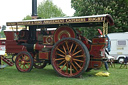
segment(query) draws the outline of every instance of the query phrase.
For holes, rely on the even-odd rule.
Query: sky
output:
[[[0,0],[0,26],[5,25],[6,25],[6,22],[19,21],[21,21],[25,16],[33,14],[32,13],[32,0]],[[75,11],[75,10],[71,8],[71,0],[50,0],[55,4],[53,5],[57,5],[57,7],[61,8],[63,12],[64,13],[68,16],[73,16],[73,15]],[[43,1],[45,0],[37,0],[37,6]]]

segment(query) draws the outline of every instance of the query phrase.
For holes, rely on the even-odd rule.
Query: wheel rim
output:
[[[123,63],[124,62],[124,58],[120,58],[119,61],[119,63]]]
[[[33,65],[32,61],[32,58],[30,57],[31,56],[25,53],[21,53],[17,56],[16,61],[16,66],[19,71],[24,72],[30,71],[32,68],[32,63]]]
[[[12,55],[12,62],[15,63],[16,57],[16,55]]]
[[[68,40],[67,40],[59,42],[59,44],[57,44],[55,48],[52,53],[53,53],[52,56],[52,62],[53,60],[52,64],[54,68],[57,72],[58,73],[63,76],[68,77],[72,77],[80,75],[84,70],[85,72],[86,67],[85,69],[86,66],[85,66],[87,63],[85,51],[81,44],[71,39],[70,39]]]

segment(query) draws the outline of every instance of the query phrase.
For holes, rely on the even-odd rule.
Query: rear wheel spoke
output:
[[[72,59],[75,61],[81,62],[85,62],[84,61],[76,59]]]
[[[54,60],[56,60],[56,61],[60,60],[64,60],[66,58],[59,58]]]
[[[68,73],[68,64],[67,62],[66,73]]]
[[[71,63],[74,69],[78,72],[77,68],[75,67],[73,63]]]
[[[65,62],[65,60],[63,60],[60,64],[59,62],[59,66]]]
[[[78,51],[71,56],[73,56],[77,54],[83,50],[80,50]]]
[[[64,70],[63,69],[65,66],[67,62],[66,62],[60,70]]]
[[[60,54],[57,53],[57,55],[61,56],[62,57],[66,57],[64,55]]]
[[[84,55],[77,55],[79,56],[74,56],[74,58],[77,58],[84,57]]]
[[[69,53],[69,47],[67,41],[65,42],[67,47]]]
[[[66,54],[66,50],[63,44],[63,48]]]
[[[76,45],[72,53],[74,53],[78,45]]]
[[[72,65],[70,65],[70,75],[72,75]]]
[[[58,50],[65,55],[65,53],[61,50],[58,48],[56,49]]]
[[[73,46],[73,42],[70,48],[70,52],[69,50],[70,54]]]
[[[81,66],[75,61],[74,61],[77,66],[81,69]]]

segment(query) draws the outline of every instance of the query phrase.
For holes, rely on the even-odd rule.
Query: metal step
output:
[[[14,65],[13,62],[12,62],[8,59],[5,57],[1,55],[2,56],[0,56],[2,60],[10,66],[13,66]]]

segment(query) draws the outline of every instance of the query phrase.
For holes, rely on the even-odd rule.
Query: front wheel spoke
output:
[[[76,59],[72,59],[75,61],[81,62],[85,62],[84,61]]]
[[[71,56],[73,56],[77,54],[83,50],[80,50],[78,51]]]
[[[25,66],[24,64],[22,68],[23,68],[24,70]]]
[[[23,65],[21,64],[18,66],[21,67]]]
[[[31,63],[30,61],[27,61],[25,62],[26,64]]]
[[[29,69],[30,65],[30,64],[26,64],[28,67]]]
[[[57,58],[59,59],[55,59],[55,61],[62,60],[66,59],[64,58]]]
[[[58,48],[56,49],[58,50],[65,55],[65,53],[61,50]]]
[[[27,55],[25,58],[26,61],[30,59],[29,58]]]
[[[65,66],[67,62],[66,62],[60,70],[64,70],[63,69]]]
[[[27,69],[26,65],[24,65],[24,68]]]
[[[26,56],[22,55],[22,60],[26,59],[24,57]]]
[[[77,66],[81,69],[81,66],[75,61],[74,61]]]
[[[65,62],[65,60],[63,60],[59,65],[59,66]]]
[[[21,57],[17,59],[20,60],[22,61],[24,59]]]

